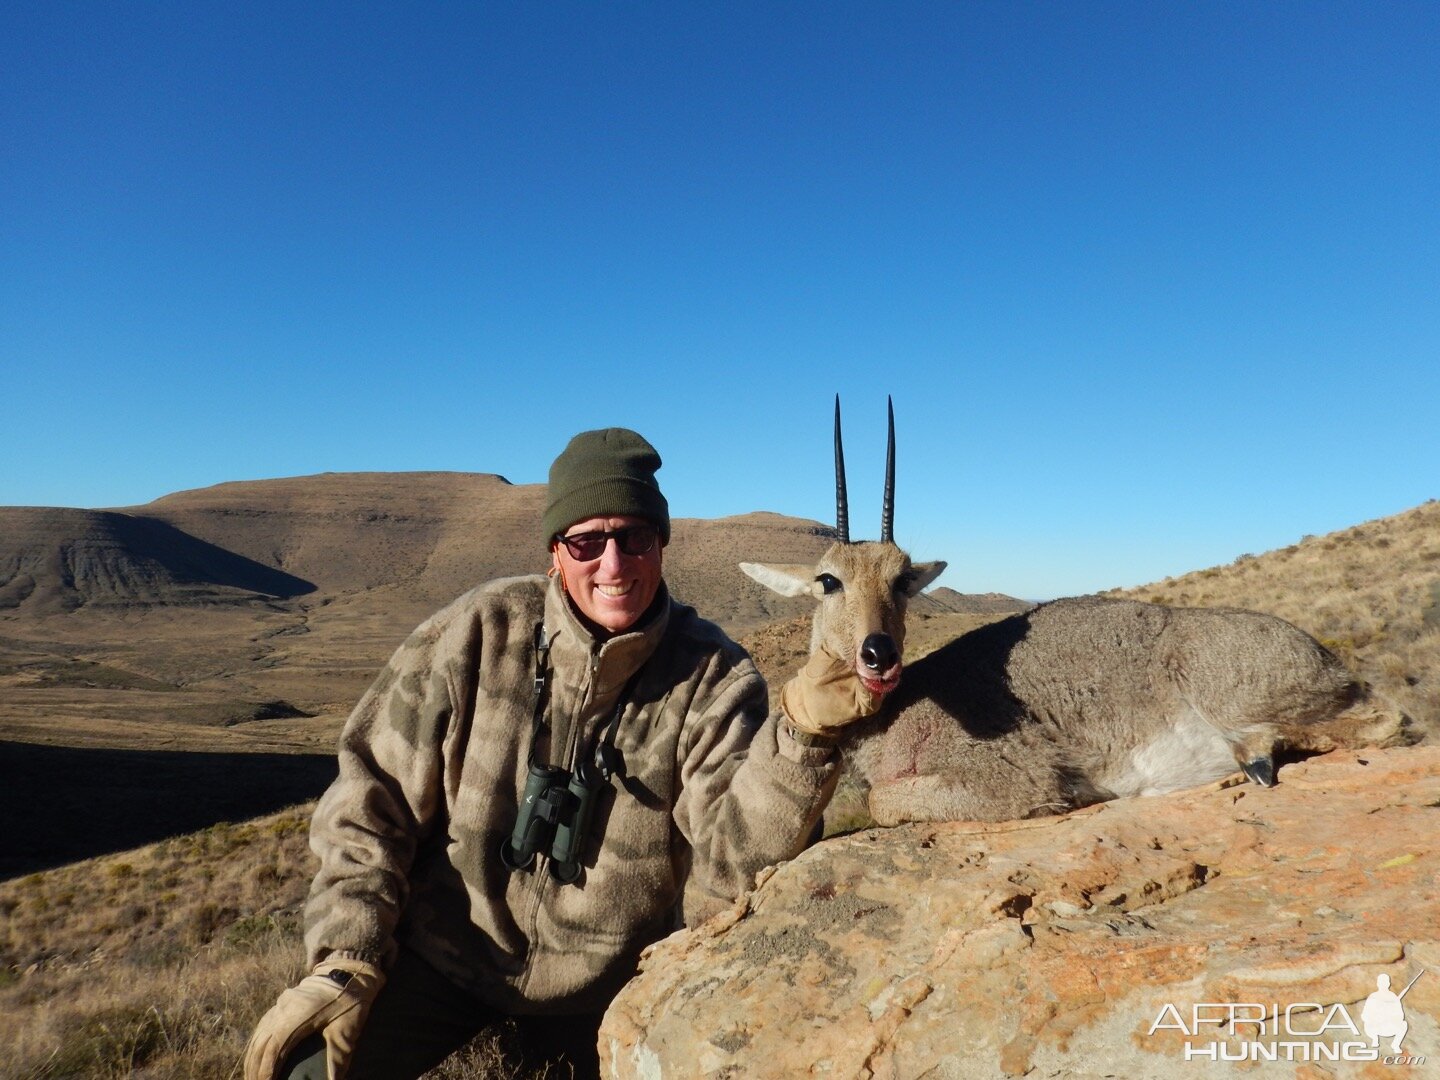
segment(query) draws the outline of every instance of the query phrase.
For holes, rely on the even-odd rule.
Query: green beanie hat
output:
[[[547,505],[542,522],[546,543],[575,523],[592,517],[626,515],[644,518],[657,526],[663,543],[668,543],[670,535],[669,506],[654,477],[663,462],[651,444],[636,432],[621,427],[578,433],[550,467]]]

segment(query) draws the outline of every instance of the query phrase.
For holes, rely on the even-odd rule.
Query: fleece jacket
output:
[[[557,580],[537,576],[496,580],[472,590],[427,620],[403,643],[347,721],[339,744],[339,776],[322,798],[312,820],[311,845],[321,862],[305,908],[306,942],[312,964],[334,953],[386,966],[403,944],[484,1003],[514,1014],[578,1012],[602,1008],[633,972],[641,949],[683,924],[693,924],[750,889],[757,871],[799,853],[833,792],[838,766],[831,750],[800,745],[768,710],[766,685],[744,650],[664,589],[635,630],[598,639],[577,616]],[[498,853],[514,824],[531,760],[570,768],[604,736],[618,707],[614,738],[623,766],[601,793],[574,884],[552,878],[545,854],[531,870],[509,870]],[[538,625],[549,645],[546,720],[532,739]]]

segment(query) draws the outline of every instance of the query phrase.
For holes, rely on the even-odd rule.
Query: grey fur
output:
[[[1273,783],[1275,751],[1286,746],[1306,750],[1408,741],[1405,717],[1370,691],[1312,637],[1282,619],[1239,609],[1182,609],[1116,599],[1083,597],[1056,601],[970,632],[904,669],[903,679],[876,717],[855,727],[845,749],[851,767],[869,786],[870,813],[879,824],[934,820],[1003,820],[1050,814],[1117,797],[1158,794],[1215,781],[1242,769],[1253,779]],[[851,544],[842,563],[831,548],[814,573],[845,571],[844,605],[888,610],[887,624],[903,619],[903,600],[885,580],[897,565],[893,545],[865,545],[890,571],[866,575]],[[834,596],[823,596],[817,614],[811,647],[852,654],[861,631]]]

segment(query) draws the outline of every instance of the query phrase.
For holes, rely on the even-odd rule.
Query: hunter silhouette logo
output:
[[[1401,1001],[1425,972],[1422,968],[1398,995],[1390,989],[1390,975],[1382,973],[1376,977],[1376,990],[1366,997],[1357,1025],[1348,1007],[1340,1002],[1327,1006],[1318,1003],[1200,1002],[1191,1005],[1186,1016],[1173,1004],[1164,1005],[1148,1030],[1149,1036],[1168,1029],[1185,1035],[1184,1058],[1214,1061],[1367,1061],[1408,1065],[1425,1064],[1425,1057],[1402,1054],[1401,1045],[1409,1029]],[[1219,1036],[1206,1043],[1191,1042],[1208,1034]],[[1391,1040],[1388,1050],[1381,1051],[1381,1039]]]
[[[1377,976],[1377,990],[1368,996],[1362,1011],[1361,1020],[1366,1036],[1370,1038],[1372,1046],[1378,1046],[1380,1038],[1392,1038],[1392,1052],[1398,1055],[1401,1051],[1401,1042],[1408,1030],[1401,1001],[1424,972],[1423,968],[1398,996],[1390,988],[1390,976],[1383,973]]]

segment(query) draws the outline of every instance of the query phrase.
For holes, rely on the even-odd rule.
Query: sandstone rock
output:
[[[1284,768],[1273,790],[1242,784],[1106,803],[1060,817],[987,825],[959,822],[874,829],[828,840],[774,871],[730,911],[655,945],[605,1016],[600,1044],[603,1067],[614,1077],[1187,1077],[1214,1073],[1317,1078],[1435,1076],[1440,1058],[1440,747],[1335,752]],[[1385,1038],[1371,1060],[1343,1060],[1370,1052],[1360,1013],[1384,973],[1397,993],[1419,975],[1402,1002],[1409,1028],[1397,1066]]]

